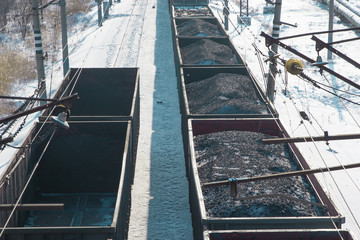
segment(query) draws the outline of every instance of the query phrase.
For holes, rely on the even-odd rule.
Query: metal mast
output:
[[[38,0],[32,0],[33,23],[33,27],[35,40],[36,58],[37,68],[38,80],[39,90],[40,92],[39,97],[42,98],[46,98],[46,88],[45,79],[44,64],[43,53],[42,44],[41,33],[40,24],[39,13]],[[45,102],[41,102],[41,104],[45,104]]]
[[[62,35],[62,46],[63,64],[63,75],[65,76],[69,70],[69,66],[68,47],[67,26],[66,17],[66,1],[64,0],[60,0],[59,5],[60,3],[61,11],[61,17]]]
[[[270,62],[269,66],[270,70],[270,74],[268,74],[268,77],[266,93],[269,99],[272,101],[274,100],[275,83],[275,79],[274,78],[276,75],[277,70],[276,65],[276,59],[272,58],[278,53],[278,45],[276,44],[272,44],[271,46],[271,50],[269,51],[269,55],[272,59]],[[282,0],[276,0],[275,5],[275,11],[273,23],[272,37],[277,38],[279,37],[281,21],[280,19],[281,17],[281,12]]]

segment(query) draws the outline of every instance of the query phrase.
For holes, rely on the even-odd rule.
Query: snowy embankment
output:
[[[352,134],[360,132],[360,113],[359,98],[360,90],[352,87],[342,81],[331,76],[325,72],[321,75],[316,67],[313,67],[297,56],[279,47],[280,58],[287,60],[293,58],[302,60],[304,64],[304,72],[315,80],[329,87],[324,88],[356,103],[351,103],[325,92],[306,81],[294,75],[286,75],[283,65],[278,67],[280,72],[276,80],[276,91],[274,103],[279,114],[282,123],[291,137],[324,136],[325,131],[329,131],[329,135]],[[249,1],[250,7],[251,26],[237,25],[237,16],[239,9],[237,1],[230,1],[231,14],[230,19],[234,26],[231,24],[228,32],[234,43],[261,85],[265,90],[266,80],[260,64],[265,68],[265,73],[268,73],[268,65],[263,63],[268,54],[268,50],[265,45],[264,38],[260,36],[261,31],[271,35],[272,28],[273,14],[263,14],[263,9],[266,1],[259,0]],[[360,173],[358,168],[327,173],[315,174],[334,203],[346,220],[342,228],[351,230],[355,237],[360,238]],[[298,23],[298,28],[285,25],[281,26],[280,37],[289,36],[311,32],[324,31],[328,30],[328,14],[327,5],[313,0],[296,0],[292,1],[282,1],[281,21],[293,24]],[[360,142],[357,138],[353,140],[322,142],[310,142],[297,144],[306,160],[312,168],[327,167],[359,163]],[[352,81],[359,83],[360,70],[333,54],[333,58],[328,67],[341,74]],[[310,36],[283,40],[284,43],[315,60],[318,54],[315,49],[315,43]],[[357,42],[351,41],[332,46],[358,62],[360,54],[356,47]],[[215,16],[222,19],[223,1],[219,0],[212,0],[210,5],[215,12]],[[334,34],[334,41],[354,38],[360,35],[352,31],[348,31]],[[334,29],[342,29],[354,27],[341,23],[341,19],[335,18]],[[263,62],[259,64],[253,45],[257,47],[265,56],[259,55]],[[325,61],[327,54],[326,49],[318,53]],[[304,112],[309,116],[309,120],[301,119],[300,112]],[[327,35],[318,35],[323,41],[327,43]]]

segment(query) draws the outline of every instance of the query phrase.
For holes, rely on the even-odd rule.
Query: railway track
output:
[[[129,17],[126,23],[125,32],[122,36],[121,44],[118,47],[116,57],[112,67],[131,67],[138,66],[138,59],[139,57],[141,40],[143,32],[143,26],[145,18],[145,14],[147,7],[149,3],[149,0],[137,0],[132,3],[132,10],[128,13]],[[131,48],[127,47],[131,45]],[[123,26],[120,27],[123,29]]]

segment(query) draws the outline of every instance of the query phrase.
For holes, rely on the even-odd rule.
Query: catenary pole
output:
[[[230,13],[229,8],[228,1],[230,0],[224,0],[225,5],[224,10],[225,24],[224,22],[225,26],[225,30],[229,30],[229,18],[228,18]]]
[[[33,23],[33,27],[35,40],[36,58],[37,68],[38,79],[39,91],[40,92],[39,97],[42,98],[46,98],[46,88],[45,79],[44,62],[43,55],[42,42],[41,35],[40,22],[39,15],[38,0],[32,0]],[[47,102],[43,101],[45,102],[41,102],[41,104],[45,104]]]
[[[266,93],[268,97],[271,101],[274,101],[275,81],[274,77],[275,77],[277,70],[276,65],[277,67],[276,60],[277,59],[273,59],[270,63],[269,66],[270,70],[270,74],[268,74],[267,83]],[[275,12],[274,16],[273,23],[272,37],[277,38],[279,37],[281,21],[280,19],[281,17],[281,12],[282,0],[276,0],[275,5]],[[277,54],[278,50],[278,45],[276,44],[272,44],[269,53],[270,58],[276,54]]]
[[[60,0],[59,5],[60,3],[61,11],[61,19],[62,37],[62,46],[63,64],[63,72],[64,78],[69,70],[69,65],[68,46],[67,25],[66,14],[66,1],[64,0]]]
[[[329,30],[328,39],[328,43],[332,43],[333,41],[333,32],[331,32],[333,29],[334,13],[334,0],[330,0],[329,5]],[[327,57],[328,61],[331,61],[332,59],[332,53],[329,49]]]
[[[102,0],[96,0],[96,1],[98,5],[98,26],[102,26],[102,8],[101,6]]]

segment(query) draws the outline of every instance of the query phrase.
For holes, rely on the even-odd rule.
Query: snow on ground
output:
[[[128,239],[192,239],[192,228],[189,204],[189,191],[185,171],[184,154],[182,144],[180,108],[177,93],[177,81],[175,69],[169,11],[167,1],[149,1],[146,6],[146,11],[138,63],[140,70],[140,132],[134,183],[132,190],[132,204],[130,218],[129,234]],[[143,5],[147,1],[143,0],[138,2]],[[142,31],[138,28],[138,33]],[[117,63],[122,62],[118,59]],[[142,5],[137,7],[141,9]]]
[[[284,67],[279,66],[282,73],[276,80],[276,97],[274,103],[283,124],[292,137],[309,136],[323,136],[325,130],[331,135],[360,133],[360,106],[339,99],[290,74],[288,78],[288,85],[285,85]],[[265,1],[259,0],[249,1],[250,6],[251,26],[247,29],[237,25],[236,15],[239,11],[234,1],[230,3],[230,7],[233,11],[230,17],[231,21],[237,26],[237,30],[230,24],[229,34],[248,64],[251,70],[265,90],[265,82],[252,44],[256,44],[264,54],[268,54],[263,37],[259,36],[262,30],[271,36],[273,14],[262,14]],[[350,170],[316,174],[316,175],[341,213],[347,219],[342,228],[350,229],[356,237],[360,239],[360,207],[359,203],[360,197],[360,168]],[[328,13],[326,5],[313,0],[295,0],[293,1],[282,1],[281,21],[294,24],[298,23],[298,28],[282,25],[280,37],[312,32],[328,30]],[[355,163],[359,163],[360,145],[360,140],[347,140],[345,141],[331,141],[328,146],[325,142],[307,143],[301,143],[297,144],[311,168],[326,167]],[[320,82],[358,95],[352,95],[337,91],[339,95],[358,103],[360,91],[326,73],[322,77],[317,70],[303,60],[305,67],[305,73]],[[328,66],[353,81],[359,83],[360,69],[356,68],[333,54],[333,63]],[[315,43],[310,36],[282,41],[315,60],[317,55],[315,48]],[[359,41],[353,41],[332,46],[359,62],[360,58],[360,52],[356,50]],[[351,31],[334,34],[334,41],[359,37],[359,35]],[[214,10],[219,11],[220,15],[216,13],[217,17],[222,18],[222,11],[223,5],[220,0],[212,0],[210,5]],[[291,58],[300,59],[300,58],[279,47],[280,56],[287,60]],[[342,29],[352,27],[342,23],[339,19],[335,17],[334,29]],[[305,111],[309,116],[311,122],[305,120],[302,125],[299,111]],[[326,49],[319,52],[324,60],[328,59]],[[318,37],[327,43],[327,34]],[[288,94],[282,93],[285,88]],[[265,64],[265,72],[268,68]]]

